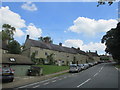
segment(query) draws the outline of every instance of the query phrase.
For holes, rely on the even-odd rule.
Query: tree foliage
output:
[[[107,1],[109,6],[112,5],[115,0],[105,0],[99,0],[98,3],[97,7],[99,7],[99,5],[105,5],[106,3],[106,1]]]
[[[106,50],[106,53],[112,54],[113,58],[119,62],[120,64],[120,22],[118,23],[116,28],[113,28],[106,33],[107,34],[103,36],[101,42],[104,43],[105,43],[106,47],[105,52]]]
[[[19,43],[15,40],[13,40],[9,42],[8,47],[8,52],[12,54],[20,54],[21,52],[21,47]]]
[[[39,37],[38,40],[41,41],[45,42],[47,39],[49,43],[53,43],[53,39],[52,41],[51,37],[47,36],[45,37]]]
[[[51,53],[53,54],[47,55],[47,60],[48,60],[50,65],[54,64],[54,63],[53,59],[54,61],[53,55],[55,54]]]
[[[17,30],[15,28],[8,24],[3,24],[2,27],[2,41],[9,40],[9,41],[15,39],[13,38],[14,32]]]

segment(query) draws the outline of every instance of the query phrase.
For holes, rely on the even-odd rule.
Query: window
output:
[[[64,61],[61,62],[64,63]]]
[[[46,57],[48,55],[46,51],[45,53]]]
[[[15,62],[16,61],[15,58],[10,58],[11,63],[12,62]]]
[[[38,55],[38,51],[36,49],[35,54]]]

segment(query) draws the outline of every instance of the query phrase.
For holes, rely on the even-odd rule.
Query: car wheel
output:
[[[9,82],[13,82],[14,78],[13,78],[9,80]]]

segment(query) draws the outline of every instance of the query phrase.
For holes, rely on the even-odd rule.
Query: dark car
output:
[[[0,78],[2,81],[3,82],[12,82],[14,79],[14,70],[13,72],[12,68],[8,67],[3,67],[1,68],[0,66]]]

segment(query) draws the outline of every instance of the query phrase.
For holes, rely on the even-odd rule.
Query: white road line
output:
[[[63,79],[58,79],[61,80]]]
[[[42,84],[45,85],[49,84],[49,82],[48,82],[46,83]]]
[[[36,82],[38,83],[35,83],[23,86],[17,88],[23,88],[34,85],[39,83],[41,82]]]
[[[104,64],[99,71],[100,72],[101,72],[105,64]]]
[[[94,76],[94,77],[98,75],[98,74],[97,72]]]
[[[56,82],[56,80],[55,80],[51,82]]]
[[[90,80],[92,79],[90,77],[89,79],[77,86],[78,87],[82,86],[83,85],[89,81]]]
[[[66,78],[68,77],[63,77]]]
[[[72,75],[74,75],[73,73]]]
[[[36,88],[40,86],[41,85],[37,85],[37,86],[32,87],[35,88]]]
[[[117,70],[119,69],[115,67],[116,71]]]
[[[43,81],[30,84],[23,86],[17,88],[24,88],[30,86],[37,84],[46,82],[50,80],[57,79],[59,77],[53,77],[55,78],[48,79]]]

